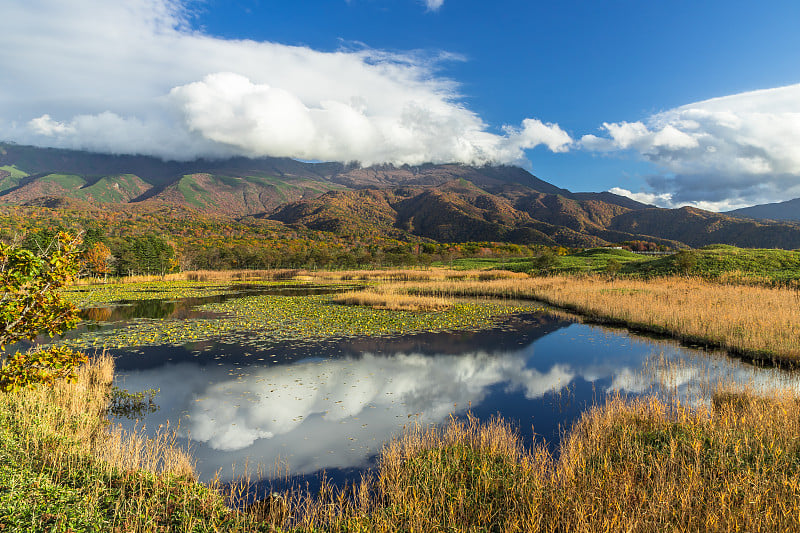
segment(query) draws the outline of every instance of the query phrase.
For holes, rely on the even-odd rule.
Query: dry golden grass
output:
[[[241,270],[228,270],[224,271],[204,270],[186,271],[161,275],[141,275],[125,276],[121,278],[81,278],[73,281],[73,285],[90,285],[107,283],[111,281],[125,283],[148,283],[162,281],[198,281],[202,282],[213,281],[222,282],[253,281],[274,281],[291,280],[308,273],[304,270],[289,269],[251,270],[243,269]]]
[[[153,439],[109,427],[106,415],[114,363],[109,356],[101,356],[80,369],[76,383],[57,382],[53,387],[41,386],[0,395],[0,485],[3,497],[0,501],[0,524],[11,531],[212,531],[220,524],[230,524],[233,530],[253,521],[249,517],[230,512],[219,493],[196,482],[191,454],[177,445],[174,436],[169,431]]]
[[[27,454],[40,455],[43,461],[51,466],[63,465],[88,454],[112,468],[141,470],[153,473],[164,473],[191,478],[195,477],[192,457],[187,450],[182,450],[176,445],[174,434],[166,431],[154,440],[116,428],[109,429],[105,421],[114,366],[112,357],[104,354],[96,357],[88,364],[80,367],[76,383],[57,382],[53,387],[38,387],[3,396],[3,400],[10,412],[20,414],[12,420],[17,434],[23,436],[22,442]],[[70,428],[69,439],[56,439],[65,427]]]
[[[126,283],[146,283],[160,281],[213,281],[224,282],[247,281],[281,281],[294,280],[324,282],[354,281],[375,282],[418,282],[452,280],[524,279],[529,277],[527,274],[502,270],[487,271],[483,270],[456,270],[438,267],[422,269],[383,269],[361,270],[310,270],[302,269],[228,270],[224,271],[204,270],[187,271],[163,275],[140,275],[128,276],[112,281]],[[73,281],[75,285],[103,284],[112,279],[95,278],[81,278]]]
[[[629,531],[646,532],[679,531],[793,531],[800,527],[800,423],[797,398],[789,394],[766,400],[747,392],[724,392],[716,393],[713,410],[693,410],[652,399],[632,400],[617,398],[586,413],[565,438],[559,458],[552,457],[543,447],[525,450],[515,432],[498,419],[481,425],[473,418],[452,421],[443,429],[413,427],[383,449],[377,472],[342,492],[326,486],[316,498],[270,498],[261,503],[261,518],[276,526],[329,531],[496,531],[500,532]]]
[[[556,497],[551,501],[553,518],[561,516],[566,531],[628,530],[633,531],[794,531],[800,524],[800,465],[795,454],[800,451],[798,402],[791,394],[768,401],[746,393],[722,393],[717,395],[713,412],[697,411],[665,404],[654,399],[630,402],[617,399],[585,415],[563,444],[554,479]]]
[[[239,513],[223,507],[219,493],[200,489],[189,477],[191,460],[169,438],[150,440],[110,433],[102,422],[113,366],[110,358],[102,358],[82,369],[77,383],[11,393],[0,398],[3,430],[19,437],[19,454],[28,465],[79,491],[85,508],[103,510],[78,523],[98,524],[102,530],[251,531],[547,531],[792,531],[800,529],[800,400],[788,391],[766,399],[746,390],[719,389],[710,409],[691,409],[653,399],[627,400],[619,397],[586,412],[563,440],[559,457],[553,457],[543,446],[525,450],[515,430],[497,418],[482,425],[470,415],[466,420],[452,420],[443,428],[411,427],[383,448],[376,471],[343,490],[327,485],[316,495],[299,492],[272,495]],[[232,489],[242,491],[246,483]]]
[[[728,285],[692,278],[671,277],[648,280],[623,280],[604,277],[572,277],[561,276],[510,280],[444,282],[417,284],[407,290],[417,294],[442,297],[465,296],[487,296],[519,299],[532,298],[579,313],[593,319],[622,324],[643,330],[667,334],[683,340],[721,347],[735,353],[778,362],[793,363],[800,361],[800,293],[794,289]]]
[[[397,311],[439,311],[447,309],[453,305],[451,301],[445,298],[404,294],[399,292],[395,287],[381,287],[377,289],[349,292],[333,296],[333,302],[340,304],[366,306],[378,309],[385,309]]]

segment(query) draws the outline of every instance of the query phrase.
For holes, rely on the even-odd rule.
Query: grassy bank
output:
[[[667,276],[679,274],[720,281],[728,283],[772,285],[797,287],[800,280],[800,251],[793,251],[777,249],[745,249],[727,245],[712,245],[697,249],[626,265],[620,269],[620,273],[651,277]]]
[[[800,364],[800,293],[794,289],[753,286],[739,286],[712,282],[696,278],[669,277],[646,280],[583,276],[579,277],[558,276],[513,280],[445,282],[408,285],[405,289],[415,293],[439,297],[466,296],[486,296],[518,299],[529,298],[540,300],[600,321],[628,326],[639,330],[668,335],[684,341],[718,347],[754,359],[792,365]]]
[[[191,456],[177,446],[168,434],[156,439],[148,439],[109,428],[106,415],[114,366],[110,358],[102,357],[81,368],[76,384],[58,383],[52,388],[40,387],[0,395],[0,531],[214,531],[222,527],[230,529],[249,526],[248,517],[230,511],[219,493],[195,481]]]
[[[748,249],[725,245],[711,245],[695,250],[687,250],[665,255],[643,255],[620,249],[602,248],[592,248],[561,255],[550,253],[528,258],[486,258],[460,259],[452,261],[452,267],[464,270],[475,269],[497,269],[541,275],[566,274],[612,274],[619,277],[644,278],[654,278],[679,275],[690,276],[736,284],[783,286],[797,287],[800,282],[800,251],[776,249]]]

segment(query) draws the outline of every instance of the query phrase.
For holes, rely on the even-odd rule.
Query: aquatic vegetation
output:
[[[76,347],[85,348],[166,345],[182,345],[212,340],[262,347],[268,343],[289,340],[315,340],[356,336],[397,335],[419,332],[486,328],[496,323],[498,319],[517,312],[538,309],[533,305],[516,305],[506,302],[478,301],[458,301],[446,310],[421,312],[397,311],[340,305],[333,303],[331,295],[285,296],[267,294],[228,299],[224,302],[202,305],[198,310],[222,314],[218,319],[166,320],[137,319],[125,327],[97,332],[88,332],[75,339],[67,339],[60,342]]]
[[[86,307],[123,301],[131,301],[161,299],[170,299],[214,296],[228,293],[232,290],[229,284],[222,286],[216,283],[206,282],[171,281],[158,281],[160,282],[137,283],[116,283],[73,286],[63,291],[64,298],[79,307]]]
[[[156,396],[161,390],[152,388],[141,391],[131,392],[127,389],[122,389],[116,386],[112,386],[111,390],[108,410],[110,415],[117,417],[124,417],[132,419],[144,417],[146,414],[155,412],[160,408],[155,401]]]
[[[100,305],[126,301],[163,300],[174,300],[188,298],[200,298],[234,294],[248,288],[281,288],[304,287],[309,284],[299,281],[266,281],[262,280],[230,281],[223,283],[208,281],[168,281],[128,282],[87,285],[74,285],[64,290],[63,294],[66,299],[78,307],[85,308]]]

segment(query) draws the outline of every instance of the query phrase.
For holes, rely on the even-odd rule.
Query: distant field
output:
[[[631,277],[655,277],[679,275],[687,275],[729,282],[745,282],[782,283],[800,280],[800,251],[793,251],[777,249],[747,249],[724,245],[713,245],[695,250],[687,250],[668,255],[657,256],[636,254],[630,251],[604,248],[594,248],[567,255],[548,254],[527,258],[459,258],[443,265],[462,270],[483,269],[498,269],[535,274],[612,274]]]
[[[800,252],[776,249],[746,249],[723,245],[712,245],[700,249],[658,258],[635,265],[635,268],[623,269],[623,272],[654,276],[685,274],[707,278],[723,279],[733,277],[738,277],[744,280],[782,282],[800,279]]]

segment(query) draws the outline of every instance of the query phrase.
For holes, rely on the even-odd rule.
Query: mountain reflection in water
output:
[[[307,475],[323,470],[356,471],[370,465],[383,444],[408,424],[441,424],[452,414],[464,415],[469,409],[482,420],[498,413],[517,426],[528,445],[536,435],[555,449],[562,432],[591,404],[614,392],[635,393],[667,390],[687,398],[720,376],[740,381],[793,384],[794,377],[777,369],[758,369],[727,358],[700,353],[673,343],[631,336],[625,332],[569,322],[543,314],[516,316],[497,328],[481,332],[431,333],[392,338],[362,338],[315,344],[283,344],[255,354],[233,345],[202,346],[209,351],[174,348],[140,348],[137,354],[118,354],[118,385],[131,390],[161,388],[156,400],[161,409],[144,420],[150,429],[168,423],[191,441],[202,480],[208,480],[218,472],[222,481],[243,473],[245,465],[284,463],[293,475]]]

